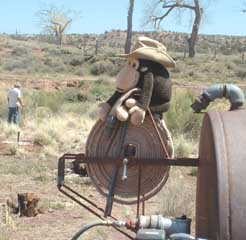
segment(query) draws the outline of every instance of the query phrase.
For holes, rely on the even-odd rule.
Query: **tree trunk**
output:
[[[130,52],[131,47],[132,31],[132,21],[134,5],[134,0],[130,0],[130,4],[128,12],[127,25],[127,34],[125,46],[125,52],[126,54]]]
[[[195,10],[194,8],[195,14],[195,19],[193,24],[192,31],[190,38],[188,39],[189,53],[189,57],[191,57],[191,58],[195,56],[195,45],[198,37],[198,33],[202,16],[203,11],[199,4],[199,0],[194,0],[195,6]]]
[[[96,39],[95,46],[95,55],[99,54],[98,53],[99,44],[98,39]]]
[[[39,214],[38,206],[39,198],[33,193],[19,193],[18,196],[18,205],[19,215],[22,216],[33,217]]]
[[[7,200],[7,205],[9,209],[13,209],[12,210],[11,212],[15,214],[19,214],[20,217],[25,216],[30,217],[34,217],[38,215],[40,213],[44,213],[44,210],[39,208],[38,207],[39,198],[36,194],[32,193],[17,193],[17,198],[18,204],[16,205],[13,201]]]
[[[61,47],[62,43],[63,33],[59,32],[58,37],[58,43]]]

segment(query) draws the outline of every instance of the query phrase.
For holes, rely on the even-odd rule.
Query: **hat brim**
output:
[[[171,56],[170,56],[165,52],[155,48],[149,47],[141,47],[143,48],[139,48],[132,52],[128,54],[119,54],[118,56],[127,58],[129,57],[133,57],[133,58],[150,60],[159,63],[165,67],[167,67],[174,68],[176,65],[175,61],[173,60]]]

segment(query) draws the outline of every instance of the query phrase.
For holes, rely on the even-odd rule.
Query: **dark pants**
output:
[[[9,107],[8,118],[8,123],[14,122],[12,123],[17,124],[19,123],[19,108],[17,107]]]

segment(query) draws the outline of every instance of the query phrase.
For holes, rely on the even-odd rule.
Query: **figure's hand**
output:
[[[127,108],[131,108],[135,106],[136,106],[137,101],[135,100],[137,99],[131,98],[130,98],[126,100],[125,104]]]
[[[102,102],[104,103],[100,103],[98,107],[98,113],[99,117],[102,121],[106,121],[105,120],[111,108],[111,106],[106,102]]]
[[[129,115],[127,109],[123,106],[121,106],[117,108],[116,111],[116,116],[118,120],[122,121],[126,121],[128,119]]]
[[[146,111],[138,106],[136,106],[132,107],[129,111],[129,112],[131,115],[131,123],[134,125],[139,125],[143,123],[146,113]]]

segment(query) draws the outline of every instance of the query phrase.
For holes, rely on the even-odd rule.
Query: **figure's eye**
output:
[[[137,70],[139,66],[139,61],[135,59],[131,61],[131,66],[135,69]]]

